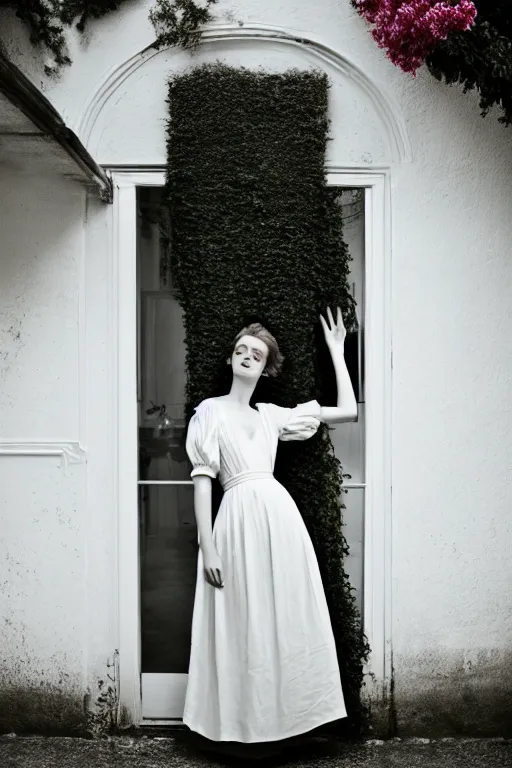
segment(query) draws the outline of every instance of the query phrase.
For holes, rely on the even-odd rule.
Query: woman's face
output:
[[[231,357],[231,363],[234,376],[238,376],[247,379],[258,379],[262,374],[265,368],[269,351],[267,345],[261,340],[253,336],[245,335],[238,340]]]

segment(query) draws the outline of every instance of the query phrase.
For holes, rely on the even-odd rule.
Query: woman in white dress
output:
[[[245,328],[236,338],[230,360],[234,379],[228,396],[206,399],[196,408],[187,432],[187,451],[193,467],[194,503],[199,536],[198,573],[193,616],[190,664],[183,721],[193,731],[215,742],[268,742],[291,738],[346,715],[333,635],[323,587],[313,546],[299,511],[286,489],[272,476],[278,440],[302,440],[313,436],[321,422],[334,423],[356,419],[357,405],[344,357],[345,330],[339,308],[336,323],[328,308],[327,321],[320,317],[335,369],[338,395],[336,407],[322,407],[314,400],[289,409],[263,402],[252,408],[249,402],[260,377],[277,375],[283,361],[274,337],[257,323]],[[224,494],[212,531],[211,479],[218,475]]]

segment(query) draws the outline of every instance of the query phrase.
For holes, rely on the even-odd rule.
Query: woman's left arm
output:
[[[331,424],[356,420],[358,411],[356,399],[344,357],[344,344],[346,336],[346,331],[343,321],[341,310],[338,306],[336,322],[334,320],[331,310],[327,308],[328,324],[322,315],[320,317],[326,342],[330,352],[335,372],[337,387],[337,407],[321,407],[320,420],[326,423]]]

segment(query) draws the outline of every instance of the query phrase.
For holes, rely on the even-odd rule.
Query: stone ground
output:
[[[320,740],[297,747],[295,752],[265,757],[248,762],[234,756],[230,758],[206,755],[181,737],[140,738],[118,737],[96,740],[73,738],[17,737],[12,735],[0,737],[0,768],[183,768],[216,768],[224,765],[235,766],[250,765],[260,768],[286,765],[293,768],[385,768],[512,768],[512,739],[443,739],[437,740],[415,739],[365,742],[357,745],[342,745]]]

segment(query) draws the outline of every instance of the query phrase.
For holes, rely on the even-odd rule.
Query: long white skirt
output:
[[[190,666],[183,721],[190,729],[214,741],[263,742],[284,739],[309,731],[323,724],[346,716],[333,635],[317,561],[309,535],[294,501],[284,487],[273,478],[241,483],[225,493],[214,527],[214,541],[224,569],[224,588],[214,588],[205,581],[202,558],[199,552],[197,582],[193,618]]]

